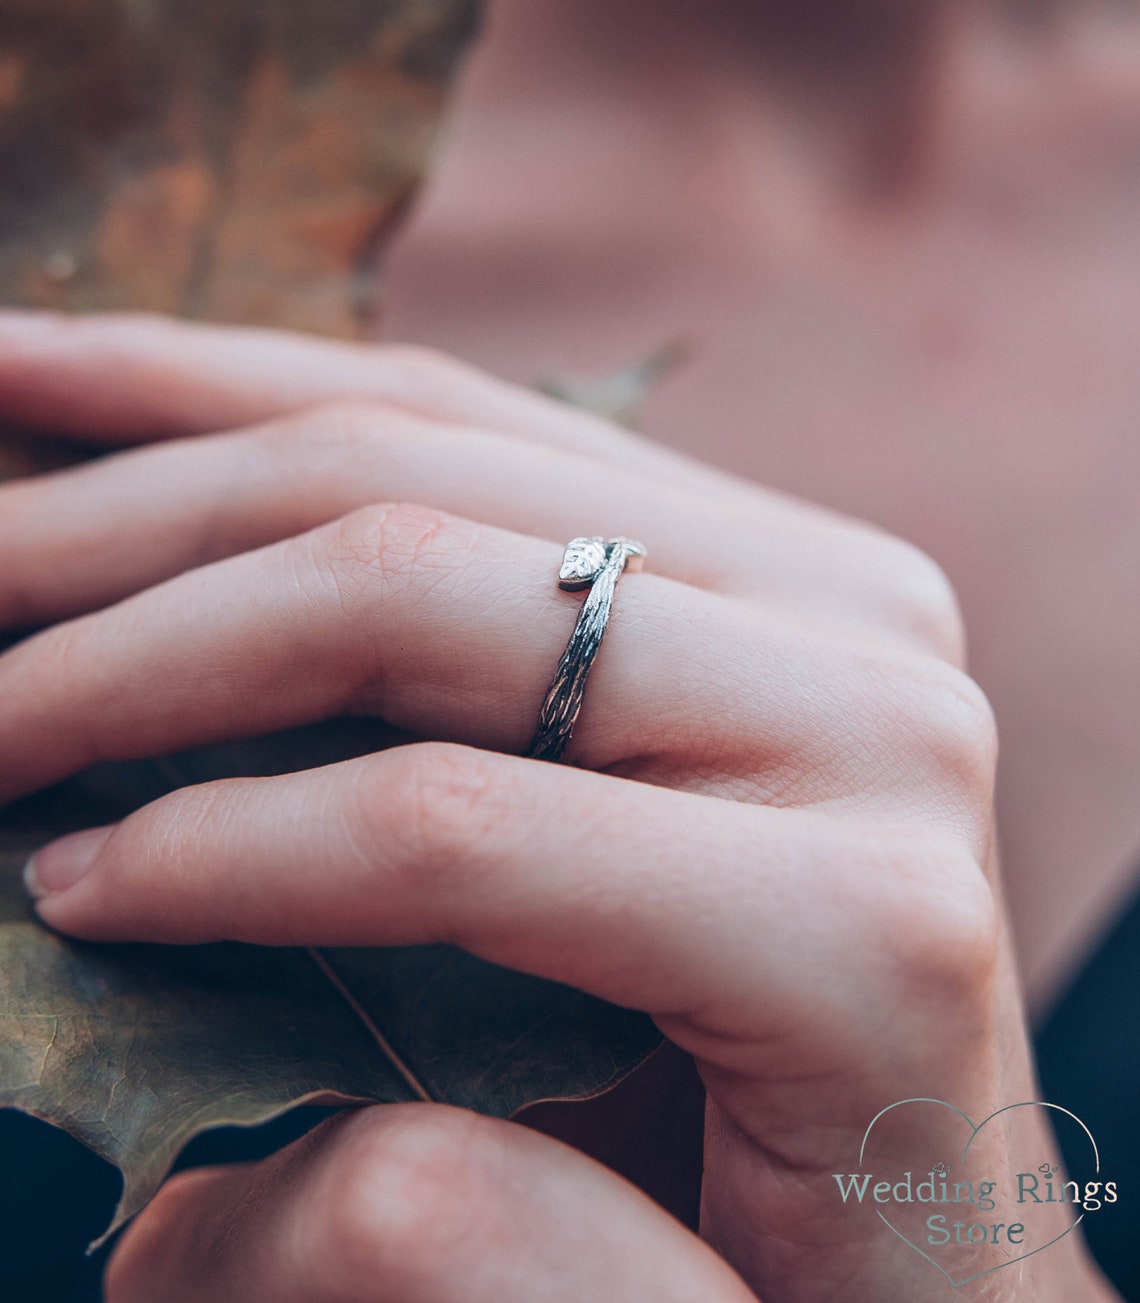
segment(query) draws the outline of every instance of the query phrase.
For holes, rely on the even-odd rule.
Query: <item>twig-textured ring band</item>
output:
[[[561,658],[542,707],[535,735],[526,754],[530,757],[552,761],[561,760],[582,705],[588,675],[606,631],[618,578],[627,569],[634,571],[641,568],[647,550],[639,543],[620,537],[605,541],[599,537],[574,539],[566,547],[559,575],[559,587],[568,591],[589,589],[568,644]]]

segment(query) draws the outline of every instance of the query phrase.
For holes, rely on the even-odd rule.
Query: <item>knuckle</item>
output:
[[[429,743],[403,748],[398,757],[393,757],[395,773],[387,788],[386,801],[401,812],[399,835],[406,840],[400,860],[415,874],[417,894],[437,893],[443,906],[451,896],[456,869],[469,872],[474,859],[487,860],[489,848],[509,823],[504,790],[494,773],[492,757],[474,749],[443,743]]]
[[[974,856],[960,840],[932,838],[927,829],[918,835],[895,838],[876,868],[880,899],[875,914],[880,922],[879,947],[892,960],[891,966],[908,999],[971,1006],[989,991],[997,959],[1000,918],[992,887]]]
[[[312,1297],[369,1298],[382,1291],[384,1297],[420,1296],[465,1238],[478,1234],[493,1177],[491,1124],[476,1115],[440,1106],[399,1106],[365,1111],[353,1119],[325,1174],[320,1193],[311,1209],[308,1252],[304,1256],[314,1275]]]
[[[983,691],[968,675],[943,661],[927,657],[909,659],[905,666],[893,660],[881,688],[888,694],[895,722],[892,728],[896,746],[896,761],[945,813],[966,811],[974,832],[984,832],[991,816],[998,748],[997,731],[993,711]]]
[[[917,547],[903,540],[894,537],[886,539],[886,551],[880,571],[882,578],[882,597],[888,622],[907,636],[912,643],[957,666],[963,665],[965,653],[965,633],[957,597],[948,576],[939,564]]]
[[[443,538],[458,522],[453,518],[431,508],[408,503],[366,505],[337,521],[326,536],[327,551],[336,583],[346,598],[357,596],[361,592],[374,593],[378,584],[383,592],[399,591],[424,570],[430,573],[453,567],[449,557],[452,550]]]
[[[979,685],[964,672],[942,665],[938,673],[938,681],[929,706],[933,716],[932,743],[937,757],[953,782],[962,790],[983,801],[987,809],[994,785],[998,748],[997,728],[992,707]]]

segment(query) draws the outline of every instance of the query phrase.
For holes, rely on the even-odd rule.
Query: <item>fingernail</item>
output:
[[[80,881],[94,864],[99,852],[117,825],[112,824],[69,834],[50,843],[35,853],[24,867],[24,881],[27,892],[36,900],[65,891]]]

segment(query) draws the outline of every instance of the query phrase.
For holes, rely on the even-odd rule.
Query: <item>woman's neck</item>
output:
[[[963,154],[977,155],[980,132],[1000,148],[1006,130],[1061,146],[1072,132],[1055,132],[1058,122],[1095,130],[1097,112],[1108,109],[1113,96],[1140,94],[1140,17],[1131,6],[1099,0],[706,0],[490,0],[488,21],[496,77],[539,105],[558,95],[668,101],[675,113],[689,101],[704,115],[716,101],[739,127],[743,117],[752,117],[759,135],[795,142],[795,168],[824,188],[858,200],[923,188],[948,168],[958,170]]]

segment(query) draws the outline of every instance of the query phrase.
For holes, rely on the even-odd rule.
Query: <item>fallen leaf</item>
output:
[[[661,1039],[650,1019],[563,986],[489,964],[451,947],[307,950],[226,944],[184,947],[88,944],[53,935],[36,920],[20,881],[22,864],[47,833],[121,815],[128,807],[162,792],[171,763],[107,766],[8,808],[0,819],[0,1101],[61,1127],[122,1170],[125,1188],[108,1235],[150,1200],[186,1142],[209,1127],[263,1122],[299,1104],[437,1100],[505,1118],[539,1100],[591,1097],[608,1089],[644,1060]],[[219,748],[176,762],[199,771],[276,772],[299,763],[298,748],[315,763],[366,749],[371,729],[361,721],[346,721],[236,748]]]
[[[341,0],[316,6],[289,0],[10,0],[0,10],[0,302],[75,311],[132,309],[355,336],[374,328],[377,260],[428,162],[450,80],[477,21],[477,0]],[[375,722],[340,721],[177,758],[101,767],[0,811],[0,1101],[63,1128],[123,1170],[124,1188],[111,1231],[147,1203],[186,1141],[213,1126],[259,1123],[302,1103],[435,1099],[506,1117],[539,1100],[590,1097],[619,1082],[661,1039],[649,1018],[443,947],[322,952],[227,945],[197,947],[97,946],[57,937],[38,924],[19,883],[22,864],[37,844],[71,829],[114,820],[182,783],[316,766],[404,740]],[[90,454],[71,445],[0,428],[0,478],[49,470]]]
[[[308,5],[292,0],[7,0],[0,10],[0,303],[71,310],[152,310],[211,320],[290,326],[340,336],[359,335],[375,312],[377,258],[424,171],[440,123],[447,87],[478,20],[478,0],[345,0]]]

